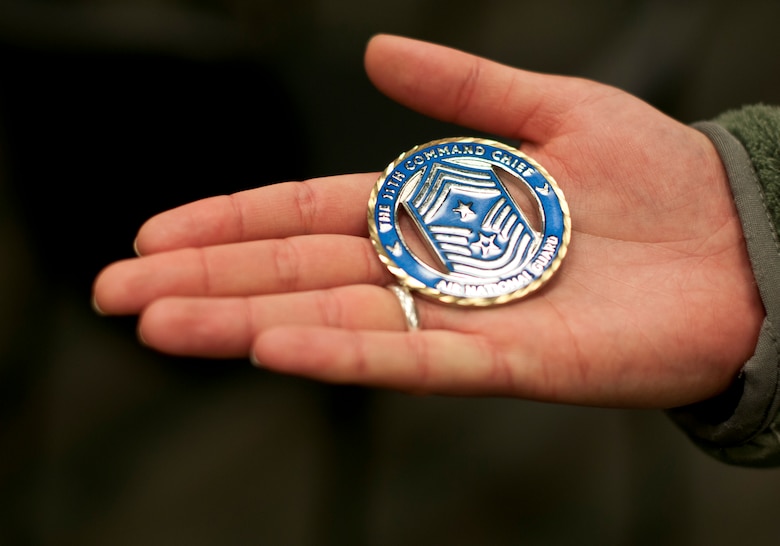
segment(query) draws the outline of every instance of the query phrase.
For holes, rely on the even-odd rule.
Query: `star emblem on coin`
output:
[[[477,215],[472,211],[471,207],[474,203],[465,203],[459,200],[457,207],[452,209],[455,213],[460,214],[460,219],[466,221],[470,220]]]
[[[482,259],[501,253],[501,250],[494,242],[496,234],[489,236],[480,233],[478,241],[471,244],[470,247],[475,253],[481,254]]]

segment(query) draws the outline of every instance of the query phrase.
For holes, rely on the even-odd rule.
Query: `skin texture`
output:
[[[726,176],[717,153],[706,137],[620,90],[586,80],[526,72],[440,46],[393,36],[377,36],[368,43],[364,62],[369,78],[387,96],[426,115],[522,142],[522,150],[544,165],[560,184],[571,209],[573,232],[568,254],[559,272],[548,285],[520,302],[487,309],[454,308],[416,298],[423,330],[407,333],[398,301],[384,286],[393,280],[378,260],[367,237],[366,204],[377,174],[357,174],[277,185],[194,202],[150,218],[139,231],[135,246],[141,257],[110,264],[94,281],[94,305],[103,314],[139,314],[139,335],[146,344],[165,353],[211,357],[249,356],[254,362],[269,369],[331,382],[362,384],[419,393],[521,397],[554,402],[615,407],[671,407],[706,399],[724,390],[753,351],[764,312],[755,285]]]

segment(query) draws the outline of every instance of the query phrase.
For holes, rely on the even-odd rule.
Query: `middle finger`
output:
[[[95,284],[94,295],[96,305],[106,314],[130,314],[137,313],[157,298],[171,296],[246,296],[320,289],[352,284],[382,284],[391,281],[391,276],[378,259],[370,242],[362,237],[339,235],[311,235],[284,239],[246,242],[200,248],[188,248],[121,261],[107,267],[98,277]]]

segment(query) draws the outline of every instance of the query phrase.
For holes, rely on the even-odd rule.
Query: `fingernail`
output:
[[[139,250],[138,245],[138,240],[136,237],[133,242],[133,249],[136,256],[140,257],[142,256]]]
[[[143,335],[142,331],[141,331],[140,327],[136,329],[136,331],[137,337],[141,345],[142,345],[146,347],[150,347],[150,346]]]
[[[258,359],[254,351],[251,351],[249,355],[249,359],[252,365],[256,367],[262,367],[262,365]]]
[[[99,315],[101,316],[105,316],[107,315],[100,307],[97,302],[96,297],[93,293],[91,300],[91,306],[94,311]]]

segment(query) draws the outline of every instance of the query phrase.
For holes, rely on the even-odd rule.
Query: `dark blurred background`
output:
[[[409,0],[370,3],[353,0],[0,0],[0,545],[431,545],[729,545],[747,540],[755,544],[777,544],[780,471],[731,468],[698,452],[661,412],[600,410],[496,399],[423,398],[361,388],[329,386],[258,371],[244,361],[207,361],[161,356],[137,344],[134,319],[101,319],[90,310],[91,279],[110,261],[131,256],[134,233],[148,216],[194,199],[298,178],[381,169],[400,152],[427,140],[465,132],[404,110],[376,92],[362,73],[363,46],[374,32],[391,32],[444,43],[520,67],[592,78],[625,88],[685,122],[711,118],[723,110],[758,101],[780,104],[779,4],[767,1],[487,0],[480,2]]]

